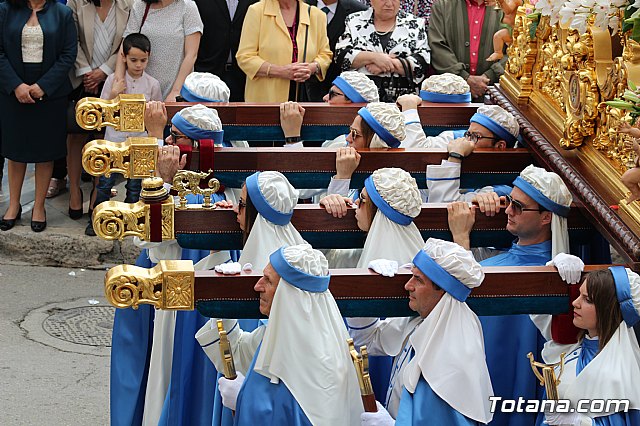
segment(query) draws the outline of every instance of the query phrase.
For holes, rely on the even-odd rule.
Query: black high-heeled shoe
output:
[[[0,230],[5,231],[7,231],[11,229],[15,226],[16,221],[21,219],[22,208],[21,204],[18,211],[18,213],[15,218],[11,219],[5,219],[3,216],[0,222]]]
[[[34,221],[33,218],[33,212],[32,210],[32,215],[31,222],[30,226],[33,232],[37,232],[36,233],[44,231],[47,226],[46,215],[46,211],[45,214],[45,220],[43,221]]]
[[[72,209],[70,206],[68,209],[68,213],[70,218],[75,220],[80,219],[83,215],[83,194],[82,189],[80,189],[81,201],[81,208],[79,209]]]

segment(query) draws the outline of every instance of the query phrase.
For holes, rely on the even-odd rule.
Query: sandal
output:
[[[66,190],[66,178],[60,179],[55,178],[51,178],[46,194],[46,198],[52,198],[58,195]]]

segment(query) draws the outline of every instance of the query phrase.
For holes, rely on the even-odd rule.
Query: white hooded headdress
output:
[[[430,238],[414,258],[413,265],[436,285],[445,290],[445,294],[410,337],[410,342],[416,354],[406,367],[403,377],[404,387],[413,394],[422,376],[434,392],[454,409],[469,418],[482,423],[489,423],[492,418],[489,397],[494,395],[485,358],[483,335],[481,325],[477,317],[464,301],[472,288],[478,287],[485,277],[481,267],[470,252],[454,243],[437,239]]]
[[[404,117],[398,108],[395,104],[379,102],[373,102],[360,109],[358,113],[362,118],[362,120],[368,124],[375,133],[370,144],[370,148],[383,148],[390,147],[397,148],[406,137],[405,122]]]
[[[541,206],[545,208],[553,213],[551,225],[552,241],[552,257],[559,253],[569,253],[569,239],[567,223],[567,219],[572,201],[572,197],[568,189],[562,180],[556,173],[547,171],[541,168],[529,165],[521,172],[519,177],[514,180],[513,185],[521,190]]]
[[[575,371],[568,371],[566,367],[558,390],[561,398],[570,400],[573,407],[580,400],[629,400],[629,410],[640,410],[640,349],[632,326],[640,321],[640,275],[622,266],[609,267],[613,276],[618,300],[623,316],[623,320],[611,338],[576,378]],[[542,353],[544,363],[559,363],[561,353],[567,353],[568,358],[581,344],[561,345],[551,340],[546,343]],[[603,411],[589,414],[592,418],[612,414],[608,409],[616,406],[605,404]]]
[[[371,260],[382,258],[396,261],[402,264],[410,262],[414,255],[423,245],[424,241],[413,220],[421,211],[422,200],[415,179],[407,172],[398,168],[383,168],[375,171],[365,182],[365,187],[369,198],[368,202],[373,202],[378,209],[371,224],[357,267],[365,269]]]
[[[281,277],[274,296],[267,326],[255,364],[254,371],[270,379],[272,383],[283,381],[313,425],[360,425],[360,415],[363,411],[358,382],[346,341],[349,337],[342,317],[333,297],[328,289],[329,279],[327,261],[322,253],[307,244],[279,248],[270,257],[270,264]]]
[[[344,71],[335,79],[332,84],[339,88],[351,102],[357,103],[360,102],[379,102],[379,94],[378,89],[374,82],[365,74],[355,71]]]
[[[270,254],[284,245],[293,245],[306,243],[300,234],[290,222],[290,218],[298,201],[298,192],[280,172],[269,171],[255,173],[246,179],[247,194],[251,201],[258,211],[258,214],[242,251],[239,261],[242,265],[251,263],[254,271],[261,271],[268,263]],[[196,270],[211,269],[216,265],[211,263],[211,255],[196,264]]]
[[[217,76],[213,74],[204,72],[192,72],[186,77],[181,91],[181,95],[186,101],[193,102],[229,102],[230,90],[226,83]]]

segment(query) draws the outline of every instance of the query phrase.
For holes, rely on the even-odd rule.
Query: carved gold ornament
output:
[[[94,210],[92,221],[95,232],[101,238],[105,240],[120,240],[130,236],[137,237],[145,241],[150,241],[151,230],[150,227],[150,205],[142,201],[131,204],[114,201],[106,201],[98,205]],[[174,230],[174,212],[175,206],[171,196],[161,203],[161,215],[162,239],[163,241],[175,239]]]
[[[194,270],[192,261],[184,260],[161,260],[155,267],[148,269],[130,265],[121,265],[111,268],[107,273],[105,279],[105,295],[110,304],[118,308],[126,308],[130,307],[137,309],[140,304],[150,304],[159,309],[174,310],[194,310]]]
[[[110,126],[114,128],[118,131],[127,132],[145,132],[144,117],[146,102],[144,95],[140,94],[121,94],[112,100],[104,100],[99,98],[89,97],[79,100],[76,105],[76,121],[81,128],[87,130],[100,130],[106,126]]]
[[[144,178],[153,176],[157,163],[158,150],[157,139],[150,137],[129,137],[125,142],[119,143],[102,140],[95,140],[88,143],[82,149],[82,163],[85,170],[93,176],[104,176],[108,177],[113,173],[120,173],[126,178]]]
[[[615,23],[624,21],[626,7],[621,7],[617,13],[613,7],[606,25],[590,16],[580,30],[551,23],[550,16],[526,15],[536,9],[529,3],[518,9],[512,42],[507,51],[509,58],[500,81],[501,88],[513,104],[538,125],[548,139],[563,148],[577,151],[565,157],[576,159],[600,183],[623,200],[627,191],[620,181],[621,174],[635,165],[636,155],[629,148],[629,136],[618,131],[621,122],[630,120],[631,114],[626,110],[615,107],[615,99],[620,99],[631,82],[640,85],[640,44],[630,38],[633,34]],[[640,230],[640,203],[636,202],[629,205],[620,201],[618,213],[626,221]],[[561,8],[554,2],[546,2],[553,18],[557,20]],[[537,21],[535,37],[531,37],[531,25]],[[543,15],[550,13],[538,8]],[[611,105],[604,104],[613,101]]]
[[[199,187],[200,181],[210,175],[213,171],[205,172],[200,172],[181,170],[176,173],[173,179],[173,187],[178,192],[179,200],[178,210],[183,210],[187,209],[187,204],[186,195],[190,193],[196,195],[198,194],[203,195],[204,200],[201,208],[208,209],[214,208],[211,202],[211,196],[219,190],[220,184],[218,180],[214,178],[209,179],[207,183],[208,188],[203,189]]]

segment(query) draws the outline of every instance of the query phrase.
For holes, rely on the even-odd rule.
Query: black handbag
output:
[[[392,76],[389,81],[388,85],[385,89],[387,99],[384,102],[395,102],[399,96],[406,94],[416,94],[416,85],[413,78],[413,71],[411,65],[406,58],[398,58],[404,70],[404,76]]]

